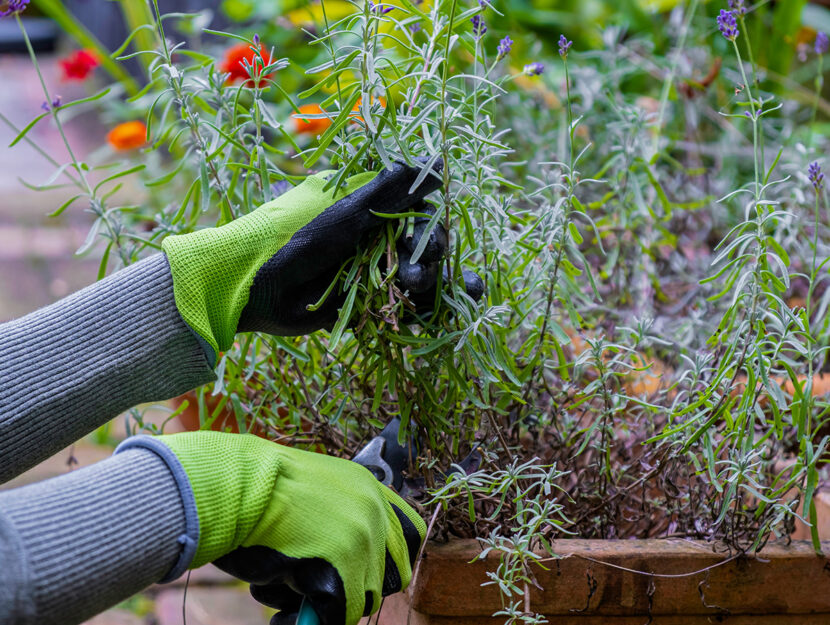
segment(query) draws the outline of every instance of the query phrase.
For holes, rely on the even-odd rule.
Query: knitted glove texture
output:
[[[274,607],[294,609],[302,596],[293,591],[309,580],[287,579],[306,569],[312,577],[321,569],[312,565],[319,561],[337,573],[320,587],[314,587],[326,623],[356,623],[364,613],[378,610],[381,596],[407,587],[411,577],[411,561],[427,531],[422,519],[395,492],[379,483],[366,468],[350,461],[286,447],[253,436],[204,431],[155,437],[177,456],[189,480],[196,503],[200,528],[197,550],[190,569],[227,556],[225,568],[252,584],[252,593]],[[414,529],[415,540],[407,543],[406,529]],[[281,570],[273,571],[272,563],[278,563]]]

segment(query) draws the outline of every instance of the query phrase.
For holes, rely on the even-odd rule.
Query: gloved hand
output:
[[[367,233],[380,227],[389,221],[370,212],[397,213],[409,211],[442,184],[438,175],[444,165],[438,160],[433,170],[410,195],[409,191],[421,169],[398,163],[393,169],[359,174],[349,178],[344,188],[323,192],[327,173],[312,175],[299,185],[249,214],[221,227],[205,229],[190,234],[166,237],[162,245],[171,267],[176,305],[185,321],[203,341],[214,362],[216,354],[229,348],[237,331],[259,331],[286,336],[303,334],[334,325],[342,298],[330,296],[318,310],[310,311],[305,307],[318,301],[332,281],[343,262],[354,254],[357,246]],[[436,272],[432,272],[431,284],[423,279],[428,263],[437,266],[436,254],[442,254],[447,244],[445,232],[443,245],[400,275],[401,288],[408,291],[415,281],[420,292],[434,285]]]
[[[290,448],[250,435],[202,431],[170,435],[132,437],[121,448],[140,446],[151,448],[164,458],[171,451],[183,469],[194,497],[198,518],[198,541],[195,555],[187,568],[196,568],[210,561],[251,585],[251,593],[258,601],[282,611],[271,619],[272,625],[292,623],[305,595],[325,625],[353,625],[363,616],[379,610],[381,596],[400,591],[410,582],[412,565],[427,531],[424,522],[394,491],[378,482],[367,469],[351,461]]]

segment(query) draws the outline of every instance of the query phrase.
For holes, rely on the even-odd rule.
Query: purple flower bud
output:
[[[478,0],[479,5],[482,9],[486,9],[489,8],[490,4],[487,0]]]
[[[29,4],[30,0],[0,0],[0,17],[4,17],[23,12]]]
[[[473,33],[476,39],[480,39],[487,31],[487,27],[485,23],[483,18],[479,15],[475,15],[469,19],[472,23]]]
[[[370,12],[375,13],[380,15],[384,15],[392,11],[395,7],[391,5],[385,6],[384,4],[380,3],[376,5],[372,0],[369,0],[369,6]]]
[[[729,9],[738,16],[744,17],[747,13],[747,9],[744,0],[729,0],[728,3]]]
[[[258,33],[255,33],[253,37],[253,44],[258,47],[260,44],[260,37]]]
[[[830,40],[825,32],[819,31],[816,36],[815,40],[814,47],[816,54],[821,55],[825,54],[830,48]]]
[[[409,29],[413,34],[418,32],[422,29],[420,22],[415,22],[409,26]]]
[[[814,161],[809,164],[808,169],[808,177],[816,192],[823,188],[824,175],[818,162]]]
[[[52,99],[51,103],[44,101],[41,106],[41,107],[45,112],[49,112],[54,109],[61,107],[61,96],[57,95]]]
[[[543,73],[545,68],[543,64],[539,62],[534,62],[524,66],[523,71],[525,75],[532,76],[537,76]]]
[[[559,52],[560,56],[564,58],[567,57],[568,51],[574,42],[568,40],[563,34],[561,34],[558,42],[559,46]]]
[[[509,54],[512,48],[513,44],[513,40],[509,36],[505,36],[499,43],[497,48],[498,54],[498,59],[502,59]]]
[[[739,35],[739,31],[737,27],[737,23],[735,15],[732,11],[727,11],[722,9],[717,18],[718,27],[722,35],[729,41],[735,41]]]

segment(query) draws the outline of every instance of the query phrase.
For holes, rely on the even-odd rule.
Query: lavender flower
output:
[[[45,100],[42,104],[41,107],[45,112],[49,112],[53,109],[55,109],[61,106],[61,95],[56,95],[52,100],[51,104]]]
[[[476,39],[480,39],[487,31],[487,28],[483,18],[479,15],[475,15],[470,18],[473,28],[473,32]]]
[[[728,5],[731,11],[738,16],[742,17],[747,14],[747,9],[745,5],[744,0],[729,0]]]
[[[409,29],[413,34],[418,32],[422,29],[420,22],[415,22],[409,26]]]
[[[395,7],[392,5],[385,5],[381,3],[376,5],[372,0],[369,0],[369,8],[370,12],[379,14],[380,15],[384,15],[392,11]]]
[[[486,9],[489,8],[490,4],[487,0],[478,0],[479,5],[482,9]]]
[[[258,47],[260,44],[260,37],[258,33],[255,33],[253,36],[253,44]]]
[[[717,18],[718,27],[722,35],[729,41],[735,41],[739,35],[739,31],[737,27],[737,23],[735,15],[732,11],[727,11],[722,9]]]
[[[819,31],[816,35],[815,40],[814,47],[816,54],[821,55],[825,54],[830,48],[830,40],[825,32]]]
[[[513,44],[513,40],[508,36],[506,36],[499,42],[497,50],[498,54],[498,59],[501,59],[507,56],[510,52],[512,48]]]
[[[539,62],[534,62],[524,66],[523,71],[525,75],[532,76],[537,76],[543,73],[545,68],[543,64]]]
[[[818,162],[814,161],[809,164],[808,169],[808,177],[813,186],[815,191],[817,192],[823,188],[824,175]]]
[[[558,42],[559,46],[559,53],[561,57],[566,58],[569,50],[573,43],[573,42],[568,40],[563,34],[561,34]]]
[[[0,0],[0,17],[4,17],[23,12],[29,4],[30,0]]]

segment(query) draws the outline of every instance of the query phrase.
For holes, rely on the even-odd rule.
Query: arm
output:
[[[167,399],[213,380],[215,376],[195,335],[182,320],[174,301],[172,278],[166,257],[160,253],[114,274],[52,305],[0,326],[0,479],[3,483],[62,449],[125,410],[139,403]]]

